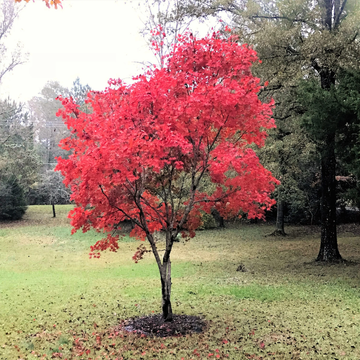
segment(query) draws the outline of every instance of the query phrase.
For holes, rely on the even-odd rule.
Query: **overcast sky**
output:
[[[131,77],[141,73],[142,65],[138,62],[149,61],[156,62],[145,40],[139,33],[144,17],[126,0],[63,0],[63,9],[48,9],[41,0],[28,3],[16,21],[8,40],[9,44],[14,45],[20,40],[26,53],[30,54],[28,62],[15,68],[12,73],[5,75],[3,82],[0,86],[0,98],[8,95],[15,100],[26,101],[37,94],[48,80],[57,80],[64,86],[71,87],[72,82],[79,76],[82,84],[89,84],[94,90],[101,90],[106,87],[108,78],[121,78],[127,82],[131,82]]]

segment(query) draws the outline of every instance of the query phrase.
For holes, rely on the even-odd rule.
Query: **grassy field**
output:
[[[128,318],[160,312],[160,282],[157,268],[151,254],[136,265],[131,258],[139,243],[127,237],[123,238],[118,253],[103,253],[100,259],[89,259],[89,246],[102,236],[93,232],[71,235],[66,215],[70,206],[57,206],[57,218],[52,218],[51,206],[30,206],[24,220],[12,223],[0,223],[0,272],[0,360],[30,359],[194,359],[360,359],[360,244],[359,229],[354,226],[340,228],[339,239],[340,252],[350,263],[324,266],[313,262],[319,247],[319,228],[289,227],[287,238],[264,238],[273,229],[267,225],[241,225],[223,230],[201,231],[189,243],[176,243],[172,256],[173,270],[172,302],[175,314],[201,315],[209,323],[205,333],[165,339],[144,337],[119,330],[118,325]],[[244,272],[236,271],[239,264],[243,264],[248,271]]]

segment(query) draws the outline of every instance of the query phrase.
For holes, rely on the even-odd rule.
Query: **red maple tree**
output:
[[[91,248],[91,255],[99,256],[98,251],[109,249],[115,252],[118,248],[118,236],[111,236],[111,231],[119,227],[124,220],[130,220],[134,226],[131,235],[147,241],[159,267],[162,289],[162,308],[164,320],[172,321],[171,294],[171,267],[170,256],[176,236],[193,237],[197,228],[202,224],[201,211],[208,213],[215,207],[224,218],[238,216],[240,210],[248,214],[248,218],[263,218],[265,210],[269,209],[275,202],[269,197],[278,181],[261,164],[249,144],[264,145],[267,130],[275,126],[271,116],[273,103],[262,103],[257,95],[261,87],[260,80],[251,75],[250,66],[257,61],[256,52],[246,45],[239,45],[234,37],[222,39],[218,32],[198,40],[190,34],[179,37],[179,43],[167,59],[164,67],[149,69],[144,74],[134,78],[134,83],[128,86],[120,80],[110,80],[108,88],[101,92],[89,92],[87,102],[93,112],[89,114],[82,112],[72,99],[61,99],[64,107],[56,115],[62,116],[71,132],[71,136],[61,141],[61,148],[73,151],[68,159],[59,158],[56,170],[60,170],[65,178],[65,184],[71,187],[73,200],[77,206],[69,214],[74,232],[82,228],[84,233],[92,227],[110,234]],[[138,261],[148,249],[142,244],[133,258]],[[166,234],[160,250],[154,232]]]

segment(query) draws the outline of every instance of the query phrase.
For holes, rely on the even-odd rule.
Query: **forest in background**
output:
[[[276,233],[286,234],[285,223],[302,224],[322,224],[322,241],[336,243],[336,222],[351,222],[359,220],[358,210],[360,202],[359,189],[359,117],[360,105],[359,40],[359,4],[355,1],[275,1],[198,0],[174,1],[147,0],[148,16],[144,24],[143,35],[151,42],[158,36],[150,31],[160,24],[167,35],[157,60],[162,67],[161,55],[166,55],[177,40],[177,36],[184,33],[195,23],[213,24],[215,20],[222,24],[221,32],[225,36],[238,35],[240,43],[252,43],[262,63],[253,66],[253,73],[260,78],[264,86],[258,95],[262,101],[275,100],[274,117],[277,127],[270,131],[265,147],[261,149],[254,148],[263,163],[281,182],[273,195],[278,204],[268,216],[269,220],[276,218]],[[55,98],[60,95],[64,97],[72,96],[82,109],[86,107],[84,101],[91,88],[76,79],[71,89],[66,89],[56,82],[49,81],[40,93],[32,98],[27,104],[18,104],[10,99],[1,99],[0,104],[0,218],[5,219],[20,219],[28,204],[63,204],[69,201],[69,190],[64,187],[60,173],[54,171],[57,156],[67,157],[66,152],[58,147],[59,140],[70,134],[61,119],[56,117],[55,113],[61,105]],[[17,16],[13,1],[7,0],[2,3],[2,23],[0,40],[6,36]],[[24,61],[23,54],[15,51],[2,62],[1,77]],[[204,226],[209,228],[223,223],[214,211],[215,218],[204,215]]]

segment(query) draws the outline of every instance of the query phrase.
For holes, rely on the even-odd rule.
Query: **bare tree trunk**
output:
[[[173,319],[173,315],[171,303],[171,263],[170,259],[169,258],[167,262],[164,261],[161,267],[161,274],[162,296],[162,305],[163,317],[164,321],[172,321]]]
[[[336,129],[329,132],[325,139],[325,143],[321,152],[321,183],[322,187],[321,208],[321,243],[319,253],[316,260],[329,262],[338,261],[342,259],[338,249],[337,239],[336,216],[336,181],[335,177],[336,173],[335,141],[335,133]],[[335,84],[335,74],[330,70],[325,68],[320,72],[322,89],[330,90],[331,86]],[[329,124],[331,124],[331,120],[330,118]]]
[[[55,218],[56,217],[55,206],[54,202],[50,203],[52,204],[53,218]]]
[[[284,205],[285,203],[282,197],[281,192],[281,187],[280,187],[276,190],[278,190],[277,208],[276,221],[276,228],[272,233],[265,235],[265,237],[272,236],[286,236],[286,234],[284,230]]]
[[[172,246],[173,241],[171,238],[171,234],[167,233],[167,249],[164,255],[162,263],[152,234],[147,232],[147,237],[151,245],[153,254],[154,254],[158,267],[160,274],[162,294],[162,316],[165,321],[173,321],[173,315],[171,303],[171,267],[170,254]]]
[[[276,232],[280,235],[286,235],[284,229],[284,201],[282,200],[280,194],[279,197],[277,204],[277,211],[276,228]]]
[[[329,262],[334,261],[338,261],[342,259],[338,249],[336,223],[336,182],[335,177],[336,163],[334,146],[335,140],[335,134],[327,142],[327,149],[323,152],[321,162],[321,169],[322,177],[321,181],[322,185],[321,216],[321,243],[319,253],[316,260],[319,261],[325,261]]]

